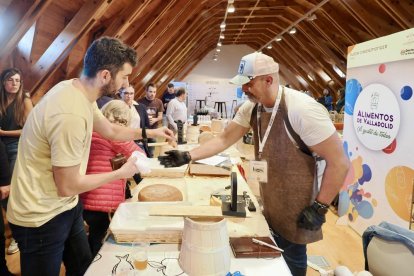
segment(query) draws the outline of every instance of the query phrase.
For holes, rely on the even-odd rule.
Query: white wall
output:
[[[237,86],[229,84],[229,80],[236,75],[239,65],[241,57],[254,51],[253,49],[245,45],[223,45],[216,61],[212,59],[215,49],[207,54],[196,66],[184,80],[180,80],[188,83],[188,107],[189,113],[192,113],[195,107],[196,99],[205,99],[205,97],[211,94],[212,108],[215,101],[225,101],[227,108],[227,116],[231,116],[231,109],[233,100],[236,100],[236,92]]]

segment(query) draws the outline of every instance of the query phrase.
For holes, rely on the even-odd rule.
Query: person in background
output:
[[[10,172],[7,155],[6,150],[4,143],[0,139],[0,199],[2,200],[8,197],[10,189]],[[6,239],[5,234],[5,228],[2,210],[0,208],[0,220],[1,218],[0,227],[0,275],[9,276],[13,275],[8,269],[5,257],[5,243]]]
[[[167,109],[168,103],[173,99],[176,97],[174,86],[174,84],[173,83],[169,83],[167,86],[167,89],[163,94],[161,99],[163,103],[164,109],[164,114]]]
[[[22,276],[51,276],[59,275],[62,259],[64,263],[67,275],[83,275],[92,261],[92,257],[84,227],[82,206],[78,199],[79,194],[95,189],[106,183],[119,179],[127,178],[137,173],[136,158],[129,158],[122,167],[114,171],[104,173],[85,175],[93,130],[106,139],[121,141],[129,141],[141,138],[141,130],[129,128],[110,123],[103,115],[96,105],[96,100],[104,94],[117,91],[123,86],[128,86],[128,78],[137,59],[135,50],[115,38],[101,37],[93,42],[86,51],[81,78],[63,81],[55,85],[39,102],[30,114],[22,131],[17,159],[11,183],[7,215],[10,227],[21,251],[20,262]],[[148,137],[161,137],[174,140],[172,132],[165,128],[147,130]]]
[[[329,89],[325,88],[323,91],[324,99],[324,105],[328,111],[332,111],[333,109],[333,99],[331,95],[330,94],[330,93]]]
[[[18,147],[21,131],[29,113],[34,108],[29,94],[23,92],[23,83],[21,71],[16,68],[10,68],[3,71],[0,76],[1,83],[0,90],[0,133],[1,139],[5,145],[10,169],[10,174],[12,175],[17,156]],[[13,254],[19,251],[18,245],[13,237],[7,250],[7,254]],[[7,203],[8,197],[5,197],[2,201],[2,205],[5,210],[7,210]]]
[[[137,103],[142,104],[146,107],[150,123],[150,129],[154,129],[158,127],[158,126],[162,124],[162,118],[164,110],[163,104],[161,100],[155,97],[157,89],[153,83],[151,83],[146,86],[145,91],[145,96],[139,99]],[[149,147],[150,158],[154,153],[154,147]],[[156,140],[149,138],[148,141],[150,144],[156,142]]]
[[[184,125],[187,121],[187,107],[185,102],[186,98],[186,93],[185,88],[180,87],[177,91],[176,93],[176,97],[170,101],[168,105],[166,115],[168,122],[168,127],[175,132],[176,134],[178,130],[176,122],[180,120]]]
[[[186,151],[173,150],[165,153],[168,155],[159,157],[161,163],[168,167],[180,166],[194,160],[203,159],[221,152],[239,140],[251,127],[254,131],[255,157],[254,166],[262,169],[248,172],[259,179],[263,211],[278,246],[285,250],[283,255],[293,275],[306,275],[307,261],[306,244],[322,239],[321,227],[325,221],[325,215],[331,202],[341,188],[349,167],[349,162],[335,128],[325,108],[303,93],[279,85],[279,65],[269,56],[257,52],[244,56],[241,60],[238,74],[230,81],[240,86],[249,99],[239,110],[236,116],[222,133],[199,147]],[[316,171],[316,157],[325,159],[326,164],[319,190]]]
[[[126,184],[126,179],[116,179],[105,184],[93,190],[80,194],[80,199],[84,207],[83,216],[89,228],[88,242],[92,252],[92,256],[96,255],[100,249],[104,238],[110,223],[110,219],[120,203],[124,202],[125,198]],[[127,159],[135,151],[139,151],[145,154],[133,141],[120,142],[106,139],[96,132],[93,132],[91,146],[86,174],[98,174],[112,171],[110,160],[119,153],[123,154]],[[122,126],[130,126],[131,118],[130,109],[126,103],[121,100],[112,100],[102,107],[102,114],[112,123]]]
[[[336,103],[335,109],[337,112],[338,113],[342,113],[340,112],[344,110],[343,109],[345,104],[345,90],[344,88],[340,88],[338,91],[338,101]]]
[[[146,108],[144,105],[140,104],[134,100],[135,90],[131,85],[121,89],[120,93],[124,102],[128,105],[131,115],[131,121],[129,126],[132,128],[146,128],[146,129],[150,128],[150,123]],[[143,144],[141,140],[136,140],[136,142],[140,148],[147,152],[149,149],[145,149]]]

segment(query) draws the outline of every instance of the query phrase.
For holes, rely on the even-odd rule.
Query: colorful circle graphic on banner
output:
[[[402,99],[404,100],[408,100],[412,97],[413,93],[412,88],[409,86],[404,86],[401,90],[400,94]]]
[[[354,106],[353,121],[356,135],[362,144],[369,149],[374,150],[381,150],[389,146],[397,136],[400,124],[400,109],[396,98],[393,92],[387,87],[381,84],[371,84],[364,88],[359,95]]]
[[[362,89],[362,87],[358,80],[354,79],[349,79],[346,83],[346,89],[345,106],[344,111],[349,115],[353,115],[354,110],[354,106],[357,98]]]
[[[414,175],[414,170],[408,167],[404,166],[399,166],[391,169],[388,173],[385,180],[385,193],[388,201],[391,207],[396,214],[402,219],[408,222],[410,218],[410,214],[412,198],[411,199],[412,194]]]

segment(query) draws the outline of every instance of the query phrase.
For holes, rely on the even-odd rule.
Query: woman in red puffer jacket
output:
[[[89,227],[89,233],[88,240],[93,255],[97,254],[101,247],[110,222],[110,218],[117,208],[119,204],[125,201],[126,179],[120,179],[103,185],[98,188],[79,195],[84,207],[83,217]],[[116,154],[121,153],[127,158],[135,151],[143,152],[137,144],[133,141],[125,142],[113,141],[105,139],[97,133],[93,131],[90,153],[87,170],[86,174],[95,174],[112,171],[110,161]],[[111,122],[119,125],[128,126],[131,118],[131,114],[128,105],[124,102],[120,100],[112,100],[102,107],[102,111],[105,117]]]

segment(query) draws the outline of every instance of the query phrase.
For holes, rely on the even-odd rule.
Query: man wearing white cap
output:
[[[242,57],[238,73],[230,82],[240,86],[249,99],[239,110],[235,117],[222,134],[190,152],[180,151],[170,151],[159,159],[166,166],[180,166],[191,161],[205,158],[221,152],[239,140],[251,127],[254,131],[255,151],[255,161],[251,161],[251,169],[249,173],[259,180],[264,213],[278,246],[284,249],[284,257],[293,275],[306,275],[307,259],[305,245],[322,239],[321,227],[324,222],[328,206],[337,194],[343,183],[349,167],[349,161],[343,150],[342,144],[325,108],[305,94],[279,85],[279,65],[270,57],[261,53],[253,53]],[[325,159],[326,165],[321,182],[318,188],[317,159]]]

